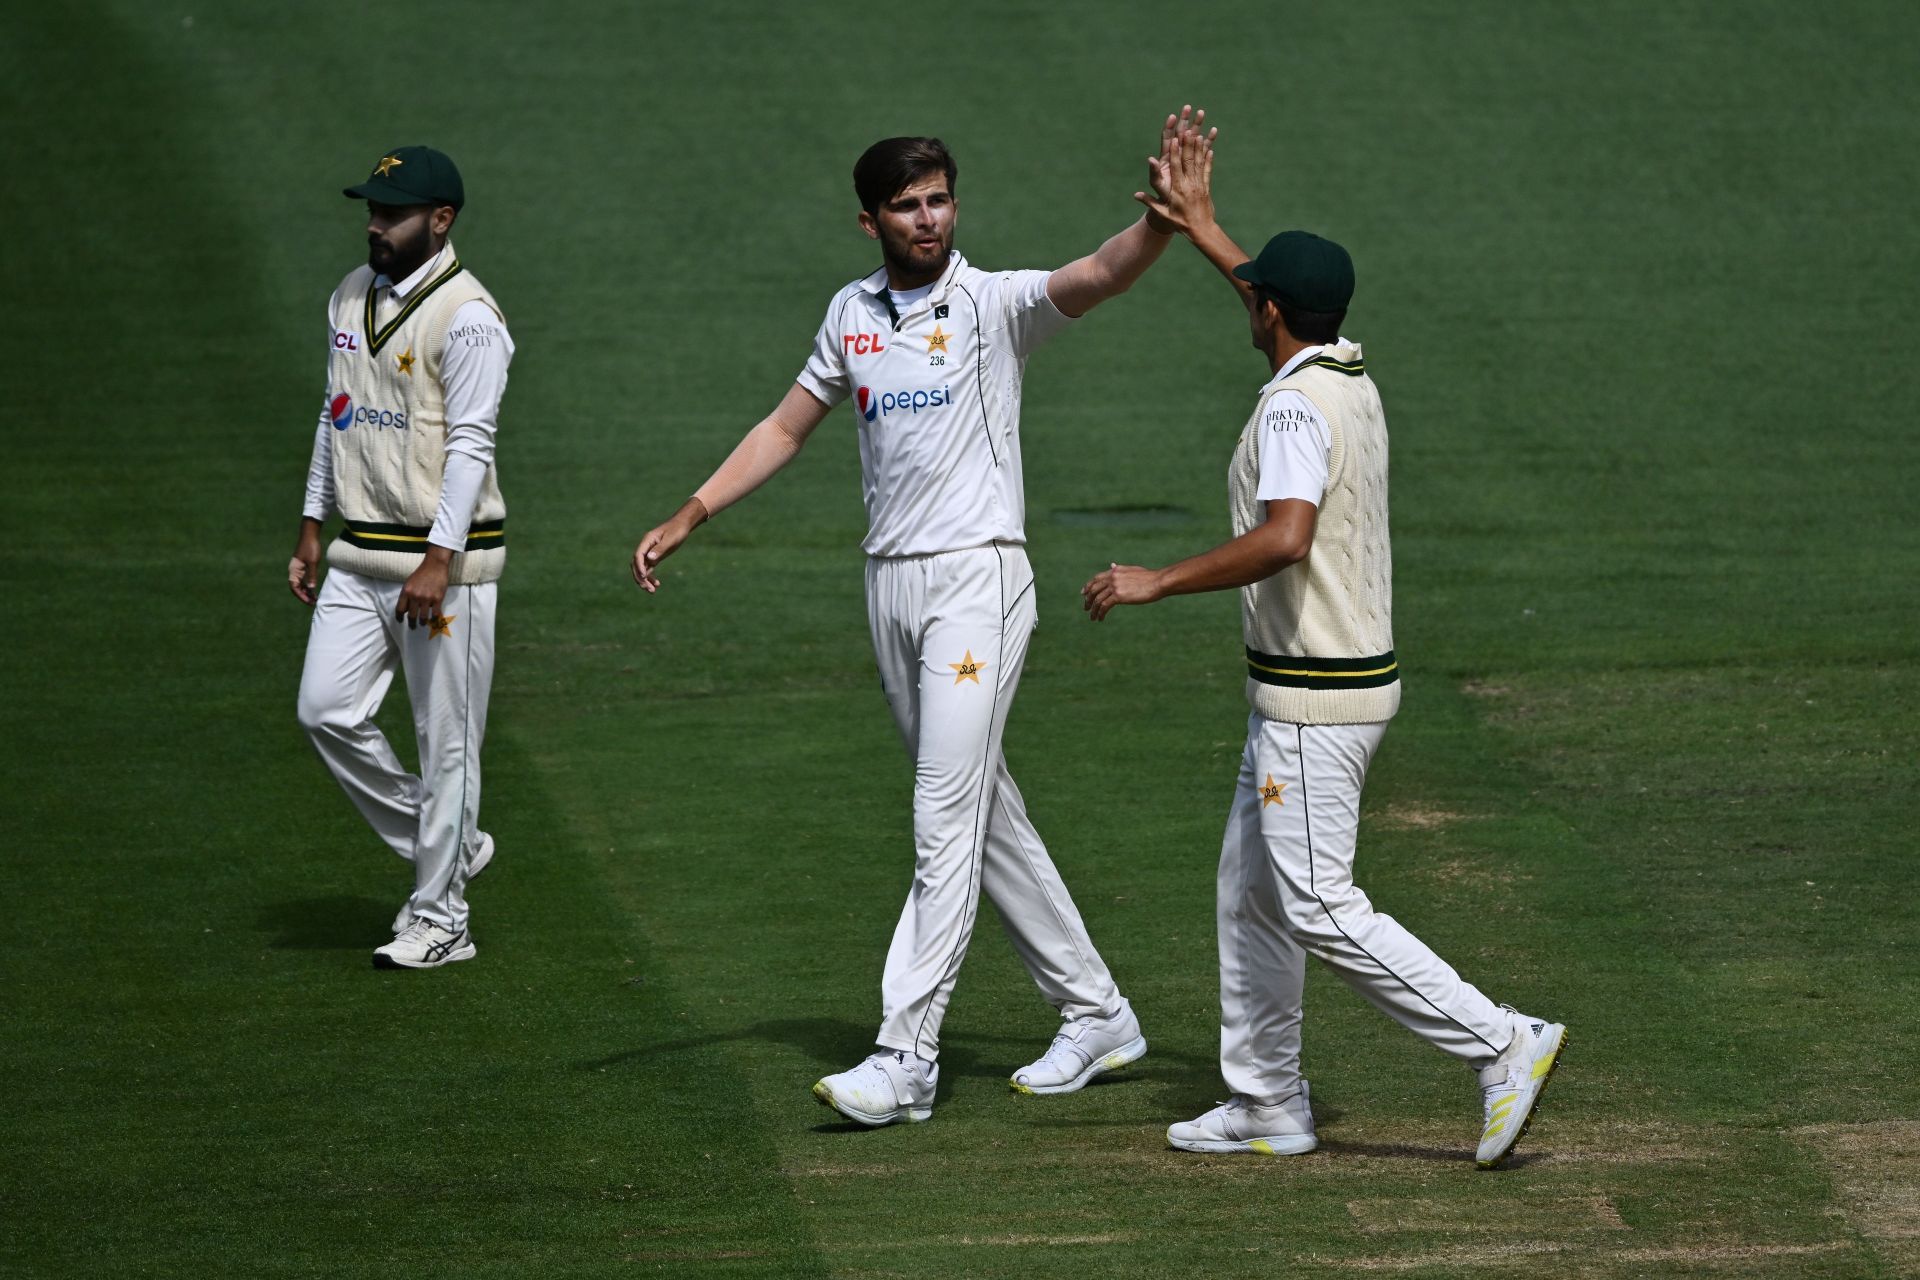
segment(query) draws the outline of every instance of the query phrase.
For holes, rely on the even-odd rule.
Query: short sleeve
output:
[[[1255,498],[1261,502],[1291,499],[1303,500],[1319,506],[1328,481],[1330,454],[1330,434],[1327,422],[1307,397],[1296,391],[1284,390],[1273,393],[1261,408],[1258,444],[1260,476]]]
[[[847,297],[835,297],[816,336],[813,350],[796,380],[799,385],[829,407],[837,405],[850,395],[850,379],[840,338],[839,314],[846,305]]]
[[[1047,284],[1052,272],[1043,270],[1023,270],[1001,273],[994,277],[994,297],[990,313],[995,316],[1006,338],[1006,344],[1016,356],[1024,358],[1073,321],[1054,304],[1047,291]]]

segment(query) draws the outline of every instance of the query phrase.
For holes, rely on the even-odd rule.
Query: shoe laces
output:
[[[398,936],[400,938],[413,938],[432,939],[434,931],[438,928],[432,921],[423,916],[416,915],[410,919],[408,923]]]
[[[1083,1029],[1080,1023],[1076,1023],[1056,1034],[1040,1061],[1051,1066],[1062,1068],[1077,1068],[1077,1060],[1086,1060],[1088,1055],[1079,1048],[1076,1030]]]
[[[1193,1124],[1206,1129],[1211,1124],[1211,1131],[1221,1136],[1230,1137],[1242,1132],[1234,1120],[1246,1113],[1250,1105],[1249,1099],[1244,1095],[1234,1094],[1229,1099],[1217,1102],[1213,1108],[1196,1119]]]

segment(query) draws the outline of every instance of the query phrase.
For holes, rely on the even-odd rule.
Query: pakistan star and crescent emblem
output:
[[[947,353],[948,349],[948,341],[952,335],[945,334],[940,325],[936,324],[935,330],[927,339],[929,352]]]
[[[387,177],[393,168],[402,166],[404,162],[389,154],[376,163],[376,176]]]
[[[1262,810],[1270,804],[1284,805],[1283,792],[1288,784],[1276,784],[1270,772],[1266,778],[1265,782],[1259,789]]]
[[[966,651],[962,661],[948,664],[956,673],[954,685],[970,680],[976,684],[980,684],[979,674],[987,664],[974,660],[969,647]]]
[[[431,630],[429,639],[444,636],[450,637],[452,624],[457,620],[457,615],[434,616],[430,623]]]
[[[410,346],[407,350],[397,357],[398,372],[411,376],[415,358]]]

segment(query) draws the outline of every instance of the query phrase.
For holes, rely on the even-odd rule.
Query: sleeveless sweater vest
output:
[[[492,296],[461,266],[450,243],[437,273],[388,314],[375,316],[373,269],[363,266],[347,275],[333,301],[328,411],[336,431],[331,441],[336,501],[347,526],[327,549],[333,565],[378,579],[404,581],[423,561],[444,478],[448,429],[441,372],[449,325],[459,306],[478,299],[500,314]],[[498,580],[505,566],[505,507],[493,465],[488,467],[463,551],[455,552],[449,567],[449,583],[464,585]]]
[[[1329,346],[1268,389],[1242,433],[1228,476],[1234,534],[1243,535],[1264,521],[1266,504],[1257,500],[1260,450],[1272,393],[1285,389],[1306,395],[1329,426],[1329,475],[1308,557],[1270,577],[1242,589],[1243,632],[1248,664],[1247,696],[1254,710],[1268,719],[1303,724],[1343,724],[1385,721],[1397,711],[1401,692],[1391,628],[1391,561],[1388,528],[1388,451],[1384,412],[1375,386],[1365,373],[1360,347]]]

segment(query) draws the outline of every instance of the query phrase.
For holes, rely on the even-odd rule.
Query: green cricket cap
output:
[[[1302,230],[1289,230],[1271,238],[1255,258],[1234,268],[1233,275],[1273,294],[1296,309],[1317,313],[1336,313],[1346,310],[1356,287],[1352,260],[1346,249],[1336,243]]]
[[[345,197],[398,206],[429,204],[450,205],[458,211],[464,204],[464,187],[457,167],[448,155],[429,147],[416,145],[399,147],[382,154],[365,182],[342,190]]]

